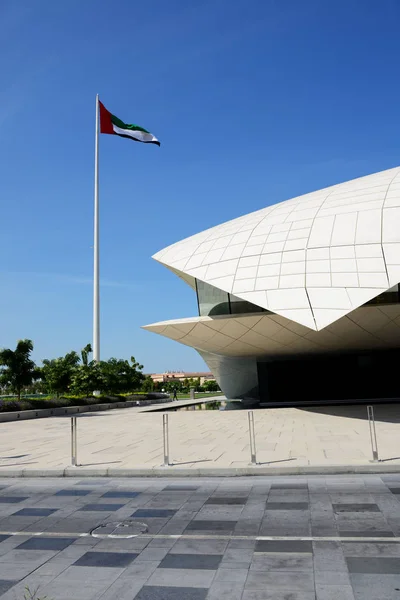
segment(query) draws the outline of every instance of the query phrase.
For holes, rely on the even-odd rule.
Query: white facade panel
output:
[[[249,294],[257,294],[259,306],[287,319],[290,310],[294,321],[315,330],[326,327],[400,281],[400,166],[282,202],[243,216],[176,243],[156,254],[154,258],[192,282],[195,277],[225,291],[232,292],[240,298],[247,299]]]

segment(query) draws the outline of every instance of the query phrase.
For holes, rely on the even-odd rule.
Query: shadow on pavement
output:
[[[118,461],[104,461],[92,463],[79,463],[78,467],[85,467],[101,465],[115,464],[123,462],[120,460],[116,460]]]
[[[211,459],[201,459],[199,460],[190,461],[182,462],[175,462],[175,461],[169,465],[171,466],[182,465],[188,464],[192,464],[206,462],[213,462],[213,460]]]
[[[297,460],[297,458],[286,458],[288,459],[283,459],[271,461],[259,462],[256,464],[261,465],[267,465],[277,463],[287,462],[295,460]]]

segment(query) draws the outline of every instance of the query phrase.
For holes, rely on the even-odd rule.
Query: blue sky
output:
[[[174,275],[151,259],[151,255],[169,244],[214,225],[286,198],[400,164],[400,81],[398,75],[400,3],[396,0],[336,0],[330,3],[319,0],[113,0],[64,0],[1,0],[0,7],[0,346],[13,346],[23,336],[34,340],[36,361],[83,347],[92,337],[92,241],[94,110],[97,91],[107,108],[126,122],[135,122],[151,130],[162,142],[161,148],[137,144],[112,136],[100,136],[102,358],[137,356],[147,371],[204,369],[204,363],[194,350],[139,329],[141,325],[170,318],[194,316],[197,309],[193,292]]]

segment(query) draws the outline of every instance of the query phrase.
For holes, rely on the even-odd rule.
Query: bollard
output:
[[[73,466],[77,466],[77,417],[71,417],[71,465]]]
[[[369,424],[371,443],[373,462],[379,462],[378,449],[376,432],[374,414],[374,410],[372,405],[367,405],[367,412]]]
[[[195,389],[194,387],[190,387],[190,399],[193,400],[195,399]]]
[[[163,414],[163,431],[164,453],[164,465],[162,466],[168,466],[170,465],[169,458],[169,441],[168,420],[168,414]]]
[[[249,429],[250,443],[251,463],[255,465],[257,464],[256,455],[256,446],[255,435],[254,420],[254,416],[253,411],[249,411],[248,413]]]

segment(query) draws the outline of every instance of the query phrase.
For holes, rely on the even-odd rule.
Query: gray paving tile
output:
[[[225,561],[224,558],[221,562],[220,567],[226,569],[230,569],[234,570],[243,569],[249,570],[251,562],[250,560],[244,561]]]
[[[285,483],[272,483],[271,488],[271,490],[291,490],[308,489],[308,483],[306,482],[289,482]]]
[[[152,548],[146,547],[139,555],[136,561],[161,561],[165,557],[168,552],[168,548]]]
[[[399,575],[359,574],[350,574],[355,600],[399,600]]]
[[[0,504],[10,504],[19,503],[24,501],[28,499],[28,497],[14,497],[0,496]]]
[[[315,600],[316,597],[314,592],[281,591],[277,590],[273,591],[263,590],[249,590],[245,589],[241,598],[241,600]],[[336,600],[340,600],[338,597]]]
[[[217,531],[232,532],[236,525],[237,521],[222,521],[200,520],[193,520],[187,525],[186,531]]]
[[[369,530],[359,531],[343,530],[339,530],[339,536],[344,538],[347,537],[360,537],[364,538],[383,537],[388,537],[386,538],[394,537],[394,533],[390,531]]]
[[[247,502],[245,497],[212,497],[207,500],[205,504],[208,505],[243,505]]]
[[[314,564],[315,570],[326,571],[343,571],[347,572],[347,566],[343,554],[341,544],[335,541],[319,541],[313,542],[314,556]]]
[[[237,582],[223,582],[215,581],[211,586],[208,592],[207,600],[241,600],[242,596],[243,589],[244,585]]]
[[[228,540],[201,540],[197,539],[193,540],[189,539],[184,539],[176,541],[169,553],[170,555],[177,554],[192,554],[223,555],[228,545]]]
[[[369,503],[341,503],[339,504],[334,504],[332,505],[334,512],[338,513],[341,512],[381,512],[377,504]]]
[[[311,573],[294,572],[285,572],[284,577],[281,571],[272,571],[266,572],[254,571],[250,571],[245,586],[245,588],[249,590],[264,590],[266,589],[270,591],[283,590],[301,592],[314,592],[314,581]]]
[[[221,562],[222,555],[182,554],[169,554],[160,562],[160,568],[181,569],[207,569],[216,570]]]
[[[134,598],[134,600],[205,600],[208,592],[208,589],[195,588],[187,587],[188,588],[180,587],[154,586],[145,585]]]
[[[14,581],[10,580],[11,581],[5,580],[0,580],[0,595],[1,595],[5,594],[8,590],[18,583],[18,581]]]
[[[47,537],[32,537],[32,538],[24,542],[15,548],[17,550],[53,550],[62,551],[70,545],[75,542],[76,538]]]
[[[93,504],[95,503],[91,504],[88,504],[79,508],[78,510],[81,511],[100,512],[105,511],[110,512],[118,510],[121,508],[123,508],[124,504],[109,504],[105,503],[101,504],[99,503]]]
[[[250,568],[251,571],[292,571],[290,572],[305,571],[312,572],[313,566],[313,558],[311,554],[303,553],[298,554],[292,553],[280,553],[261,553],[255,554],[251,563]]]
[[[223,563],[232,562],[241,562],[246,561],[250,562],[253,557],[253,548],[248,548],[232,549],[228,548],[223,556]]]
[[[138,509],[130,516],[137,518],[170,518],[176,514],[177,510],[169,509]]]
[[[335,585],[346,586],[351,585],[349,573],[346,571],[327,571],[315,570],[315,582],[322,585],[337,586]]]
[[[308,553],[312,553],[312,541],[303,540],[260,540],[256,542],[255,552],[281,552]]]
[[[86,486],[86,485],[90,486],[93,485],[102,486],[110,483],[105,478],[98,480],[90,478],[86,479],[88,480],[81,480],[77,482],[76,481],[76,485],[82,485]]]
[[[346,557],[347,566],[350,573],[379,574],[398,574],[400,577],[400,558],[394,557]],[[399,588],[400,586],[400,578],[399,580]]]
[[[396,542],[367,542],[344,542],[342,545],[344,556],[358,556],[362,557],[371,556],[388,556],[400,557],[400,544]]]
[[[230,582],[235,583],[244,584],[247,578],[248,574],[248,569],[232,569],[220,567],[217,571],[214,582],[225,582],[223,583]]]
[[[238,538],[240,539],[233,539],[229,542],[228,547],[230,550],[237,549],[241,549],[241,548],[254,550],[256,546],[256,540],[250,539],[242,539]]]
[[[145,582],[139,579],[134,578],[124,578],[120,576],[106,590],[105,592],[100,595],[95,596],[95,600],[132,600],[142,588],[142,587]]]
[[[0,563],[0,580],[6,580],[19,581],[26,577],[35,570],[41,566],[41,561],[33,562],[35,561],[25,561],[27,562],[11,563]]]
[[[55,493],[54,496],[69,497],[76,497],[85,496],[91,493],[92,491],[93,490],[89,490],[69,489],[64,489],[66,490],[61,490]]]
[[[115,491],[108,491],[100,497],[105,498],[134,498],[140,495],[140,492],[128,491],[124,491],[119,490]]]
[[[20,516],[46,517],[49,516],[58,510],[59,509],[39,508],[33,508],[27,507],[29,508],[24,508],[20,510],[13,514],[13,517]]]
[[[283,510],[287,511],[298,510],[309,510],[309,504],[305,502],[266,502],[266,511],[273,510]]]
[[[121,568],[126,567],[132,563],[138,555],[136,553],[100,552],[87,552],[72,565],[76,567],[108,567]]]
[[[146,583],[149,578],[155,571],[159,566],[160,561],[139,561],[139,559],[135,559],[128,567],[126,567],[120,576],[121,578],[126,579],[137,581],[142,581],[142,584]]]
[[[215,576],[215,570],[177,569],[168,569],[157,568],[146,583],[149,585],[179,587],[205,588],[209,588]]]
[[[353,591],[351,585],[330,585],[316,584],[316,592],[317,600],[354,600],[354,596]]]

